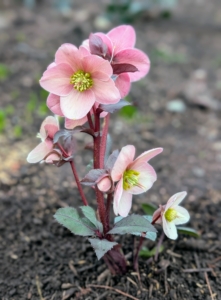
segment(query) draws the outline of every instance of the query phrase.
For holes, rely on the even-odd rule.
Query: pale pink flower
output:
[[[111,176],[113,181],[119,181],[116,187],[114,197],[114,211],[116,215],[121,215],[122,217],[126,217],[131,209],[132,203],[132,194],[139,194],[145,192],[151,188],[153,184],[156,180],[157,176],[152,166],[147,163],[150,159],[154,157],[163,151],[163,148],[158,148],[147,151],[143,153],[134,160],[135,152],[135,147],[132,145],[128,145],[123,147],[115,163],[111,172]]]
[[[85,52],[85,50],[77,49],[73,44],[63,44],[57,51],[55,55],[55,62],[49,65],[48,69],[44,73],[40,81],[41,86],[46,90],[53,94],[60,96],[60,108],[64,116],[69,119],[83,119],[91,109],[95,102],[95,101],[102,104],[112,104],[117,103],[120,99],[120,94],[114,82],[111,78],[112,74],[112,69],[109,62],[95,55],[91,55]]]
[[[177,233],[177,229],[175,225],[178,225],[183,224],[188,222],[190,218],[190,216],[187,210],[179,205],[184,198],[186,197],[187,193],[185,192],[179,192],[172,196],[168,201],[166,205],[160,205],[159,209],[156,210],[153,215],[153,223],[157,223],[162,224],[163,228],[164,231],[167,237],[174,240],[178,237]]]
[[[99,51],[94,51],[90,48],[90,44],[89,40],[84,41],[83,46],[88,50],[92,50],[92,54],[101,55],[103,58],[109,60],[113,68],[113,74],[117,74],[115,83],[121,93],[121,97],[125,97],[129,93],[130,87],[130,82],[136,81],[144,77],[149,71],[150,67],[150,63],[149,59],[145,53],[135,48],[134,47],[136,40],[136,35],[134,30],[132,26],[128,25],[120,25],[110,31],[106,34],[98,32],[94,34],[101,39],[105,45],[102,46],[103,53],[99,54]],[[126,71],[126,65],[129,67],[128,64],[133,66],[137,68],[136,72]],[[125,69],[123,73],[118,71],[124,67]]]
[[[45,160],[46,163],[53,163],[53,161],[58,161],[60,158],[60,154],[61,154],[59,150],[54,151],[53,148],[53,138],[55,134],[59,129],[59,124],[57,118],[52,116],[48,116],[42,123],[40,129],[40,131],[37,136],[41,139],[41,143],[30,152],[26,160],[30,163],[36,163]],[[52,152],[50,155],[48,153]]]
[[[97,185],[98,189],[103,192],[106,192],[110,190],[112,186],[112,181],[108,175],[104,177],[97,183]]]

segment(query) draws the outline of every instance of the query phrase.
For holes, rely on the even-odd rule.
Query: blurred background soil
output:
[[[0,295],[3,299],[130,299],[113,290],[87,286],[91,284],[108,286],[122,291],[135,299],[188,299],[221,299],[221,129],[221,9],[220,0],[176,1],[125,1],[35,1],[14,1],[1,0],[0,5],[0,195]],[[135,144],[138,154],[155,147],[163,147],[165,151],[151,162],[159,176],[151,191],[133,198],[133,212],[143,213],[140,203],[150,202],[158,205],[166,202],[172,194],[185,190],[189,193],[184,203],[191,215],[189,226],[197,230],[202,236],[198,239],[182,236],[176,241],[165,241],[164,250],[155,263],[140,258],[140,278],[132,269],[132,248],[136,241],[130,236],[119,239],[128,258],[129,272],[123,277],[110,277],[102,260],[98,262],[88,242],[71,234],[52,219],[57,208],[67,205],[74,206],[81,205],[69,164],[58,168],[46,165],[29,165],[26,161],[27,154],[39,143],[35,137],[44,118],[50,113],[45,103],[47,92],[41,89],[38,82],[47,65],[53,61],[55,52],[62,43],[73,43],[78,47],[90,32],[107,31],[115,26],[126,23],[134,25],[137,35],[136,47],[150,55],[151,69],[149,75],[133,85],[127,100],[135,104],[112,116],[110,132],[113,140],[113,150],[129,144]],[[91,161],[91,153],[84,149],[84,144],[91,140],[83,135],[77,137],[79,146],[76,161],[81,177],[86,173],[86,165]],[[95,207],[96,202],[93,192],[85,188],[90,204]],[[152,242],[146,241],[144,246],[153,247]],[[196,272],[183,272],[194,268]]]

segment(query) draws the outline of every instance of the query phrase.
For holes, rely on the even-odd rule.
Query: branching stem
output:
[[[71,164],[72,171],[74,175],[77,186],[83,202],[86,207],[88,205],[88,203],[85,196],[80,182],[75,166],[74,161],[70,161],[70,166]]]

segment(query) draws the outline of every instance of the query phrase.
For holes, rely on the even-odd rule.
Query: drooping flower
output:
[[[59,124],[57,118],[52,116],[48,116],[42,123],[40,129],[40,131],[37,136],[41,139],[41,143],[37,146],[28,154],[27,161],[30,163],[35,163],[39,162],[44,161],[47,163],[53,163],[54,161],[58,161],[60,160],[61,152],[58,150],[54,150],[53,147],[53,138],[55,134],[59,129]]]
[[[166,205],[160,205],[160,207],[154,212],[153,217],[153,222],[151,223],[157,223],[162,224],[163,228],[164,231],[167,237],[174,240],[178,237],[177,233],[177,229],[175,225],[180,225],[188,222],[190,218],[190,216],[187,210],[179,205],[184,198],[186,197],[187,193],[185,192],[179,192],[172,196],[168,201]]]
[[[82,48],[78,50],[73,44],[63,44],[57,51],[55,55],[55,63],[50,64],[40,80],[40,85],[46,90],[55,95],[60,96],[60,108],[63,115],[69,119],[81,119],[85,117],[96,101],[97,102],[103,104],[112,104],[117,103],[120,99],[120,94],[114,82],[111,78],[112,74],[112,69],[109,62],[95,55],[91,55],[85,52]]]
[[[83,46],[93,54],[99,55],[110,62],[113,69],[113,73],[116,78],[115,83],[121,93],[121,97],[125,97],[129,93],[130,87],[130,82],[136,81],[144,77],[149,71],[150,67],[150,63],[149,59],[145,53],[138,49],[134,48],[135,43],[136,39],[136,35],[134,30],[132,26],[128,25],[122,25],[113,29],[106,34],[100,32],[90,35],[89,40],[83,41]]]
[[[119,181],[115,189],[114,200],[114,211],[116,215],[121,215],[122,217],[126,217],[131,209],[132,203],[132,194],[139,194],[145,192],[151,188],[153,184],[156,180],[157,176],[152,166],[147,163],[150,159],[154,157],[163,151],[163,148],[158,148],[147,151],[143,153],[134,160],[135,152],[135,147],[132,145],[128,145],[123,147],[115,163],[111,172],[111,177],[114,182]]]

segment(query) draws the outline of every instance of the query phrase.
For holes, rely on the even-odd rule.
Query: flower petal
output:
[[[119,102],[119,101],[121,98],[119,91],[115,85],[114,81],[111,79],[110,79],[107,81],[101,81],[97,79],[94,79],[93,82],[94,84],[91,89],[93,90],[97,102],[103,104],[113,104]]]
[[[154,148],[156,149],[152,149],[148,151],[143,152],[140,156],[137,157],[134,161],[129,167],[132,169],[136,170],[139,166],[144,164],[145,163],[146,163],[151,159],[163,151],[163,148]]]
[[[131,85],[130,80],[130,78],[128,74],[126,73],[122,73],[124,74],[120,74],[115,81],[115,84],[119,91],[122,99],[123,98],[129,93]]]
[[[42,161],[47,154],[51,151],[53,147],[53,143],[52,142],[50,143],[42,142],[34,148],[28,155],[27,160],[30,163],[36,163]]]
[[[189,212],[184,208],[179,206],[178,205],[175,209],[177,213],[177,218],[173,221],[175,225],[178,225],[183,224],[188,222],[190,218]]]
[[[69,43],[65,43],[59,47],[55,55],[55,63],[58,64],[63,64],[63,63],[67,64],[71,66],[73,71],[75,72],[82,69],[81,57],[81,53],[79,52],[78,48],[73,45]]]
[[[72,129],[78,126],[80,126],[86,123],[87,121],[87,116],[86,116],[82,118],[77,120],[73,120],[71,119],[65,118],[65,128],[68,129]]]
[[[156,172],[155,171],[151,165],[144,163],[146,164],[140,165],[137,169],[131,169],[137,171],[140,173],[138,179],[138,186],[134,186],[130,189],[126,191],[129,193],[134,194],[140,194],[150,189],[157,178]]]
[[[166,205],[165,210],[169,209],[170,208],[176,208],[182,201],[186,196],[187,194],[187,192],[183,191],[184,192],[180,192],[173,195],[168,201]]]
[[[64,116],[61,110],[60,105],[60,96],[58,96],[54,94],[50,93],[47,99],[46,103],[49,109],[55,114],[60,116]]]
[[[94,33],[101,38],[106,45],[108,49],[105,58],[106,59],[110,60],[112,56],[113,46],[112,42],[108,36],[106,34],[98,32],[99,33]]]
[[[107,60],[105,60],[98,56],[94,55],[90,55],[83,58],[83,70],[91,74],[93,79],[97,77],[93,75],[96,74],[98,71],[104,73],[104,77],[105,76],[103,80],[108,80],[112,74],[113,73],[112,68],[110,64]]]
[[[123,147],[120,152],[116,161],[111,172],[111,176],[114,182],[120,180],[123,175],[124,172],[129,164],[132,162],[135,155],[135,147],[132,145],[128,145],[124,147]]]
[[[49,116],[45,118],[45,119],[42,123],[40,129],[40,135],[43,141],[44,140],[50,135],[53,135],[55,129],[57,133],[58,129],[59,131],[59,123],[57,118],[53,116]],[[50,126],[52,126],[51,129],[50,131]]]
[[[148,56],[143,52],[137,49],[124,49],[117,53],[114,57],[114,63],[128,63],[136,67],[138,70],[137,72],[129,73],[128,74],[132,82],[140,79],[146,75],[149,71],[150,67],[150,62]]]
[[[123,191],[122,195],[119,202],[118,209],[118,214],[123,217],[126,217],[128,214],[131,208],[132,204],[132,194],[130,194],[125,191]]]
[[[70,84],[70,79],[74,72],[72,68],[67,64],[62,63],[46,70],[40,80],[40,84],[43,88],[51,93],[61,96],[63,96],[68,95],[71,91],[73,87],[71,83]]]
[[[162,209],[160,206],[153,214],[152,219],[154,223],[158,224],[162,224],[162,216],[161,215]]]
[[[121,179],[116,186],[114,194],[113,204],[113,208],[115,215],[118,215],[118,208],[119,202],[121,198],[123,191],[123,179]]]
[[[106,192],[110,190],[112,183],[109,177],[110,176],[105,176],[107,177],[102,178],[97,184],[99,190],[103,192]]]
[[[61,109],[65,117],[69,119],[81,119],[86,116],[92,107],[95,101],[94,93],[93,93],[91,89],[87,90],[83,92],[79,92],[74,89],[73,88],[71,92],[68,96],[64,97],[61,97]]]
[[[107,35],[110,39],[112,41],[115,53],[123,49],[128,48],[133,48],[135,44],[136,40],[136,36],[135,31],[133,27],[129,25],[122,25],[113,29],[107,33]]]
[[[177,239],[178,235],[177,234],[177,229],[174,223],[175,222],[169,222],[165,219],[164,215],[162,219],[163,221],[163,228],[164,232],[168,238],[172,239],[173,240]]]

